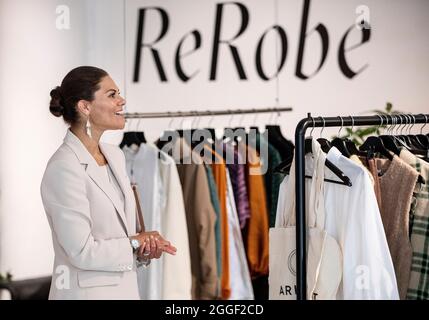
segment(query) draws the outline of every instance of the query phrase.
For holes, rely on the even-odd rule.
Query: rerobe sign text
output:
[[[244,66],[238,45],[233,42],[244,34],[250,22],[251,14],[245,4],[238,2],[222,2],[217,4],[214,16],[214,35],[211,47],[211,58],[207,65],[209,69],[209,81],[216,81],[218,69],[218,59],[220,50],[229,51],[240,80],[248,80],[248,76],[245,70],[250,66]],[[141,74],[144,70],[141,66],[142,59],[151,59],[155,65],[159,78],[161,82],[168,82],[169,77],[165,70],[165,62],[162,58],[162,52],[157,46],[163,39],[169,28],[170,16],[166,8],[150,6],[138,9],[138,20],[133,67],[133,82],[139,82]],[[326,26],[321,22],[308,31],[308,19],[310,10],[311,0],[303,0],[303,6],[297,54],[297,62],[295,68],[295,76],[300,79],[305,80],[309,79],[318,73],[325,62],[330,45],[329,40],[329,32]],[[267,81],[274,79],[283,69],[288,55],[288,38],[285,28],[275,23],[262,31],[255,40],[254,66],[260,79]],[[357,48],[370,40],[371,28],[365,28],[357,29],[354,22],[345,32],[337,47],[337,58],[339,68],[344,76],[350,79],[363,71],[368,65],[361,66],[358,70],[353,70],[347,62],[346,53]],[[195,66],[192,72],[186,71],[183,65],[183,59],[202,48],[202,33],[196,28],[186,33],[178,41],[175,52],[174,68],[179,79],[185,83],[195,77],[201,66]],[[305,74],[303,70],[303,60],[307,36],[311,33],[317,33],[321,41],[321,54],[318,66],[313,72]],[[276,72],[269,74],[263,69],[263,48],[266,37],[270,32],[274,32],[280,43],[279,61],[276,62]],[[159,35],[155,36],[155,40],[150,42],[143,37],[147,13],[149,11],[155,11],[160,17]],[[362,37],[360,42],[346,48],[346,39],[353,29],[362,33]],[[225,10],[238,10],[241,19],[237,21],[224,21]],[[237,31],[234,37],[227,39],[220,38],[222,28],[230,28]],[[185,41],[193,41],[193,49],[184,52],[183,47]]]

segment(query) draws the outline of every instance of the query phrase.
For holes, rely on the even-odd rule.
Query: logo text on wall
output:
[[[289,51],[289,44],[286,29],[278,23],[269,26],[259,34],[255,34],[255,48],[253,66],[246,65],[243,61],[243,51],[236,42],[247,30],[251,21],[251,13],[246,5],[237,1],[232,2],[220,2],[216,4],[214,15],[213,41],[210,48],[210,59],[206,65],[208,69],[209,81],[216,81],[218,73],[221,69],[219,62],[219,55],[221,50],[229,53],[240,81],[249,80],[248,68],[254,67],[259,78],[264,81],[269,81],[276,78],[284,67]],[[350,66],[347,60],[347,53],[358,48],[370,40],[371,30],[369,23],[369,8],[362,6],[356,8],[357,18],[344,33],[340,41],[336,46],[330,40],[328,28],[321,22],[311,28],[307,25],[310,12],[311,0],[303,0],[303,7],[299,32],[299,40],[294,75],[301,80],[308,80],[317,74],[325,63],[329,49],[338,50],[336,55],[339,69],[346,78],[352,79],[369,66],[366,64],[358,68]],[[161,82],[168,82],[172,75],[167,75],[165,66],[169,61],[163,58],[163,52],[159,47],[168,31],[170,26],[171,15],[166,8],[150,6],[138,8],[137,35],[134,46],[133,69],[133,83],[139,82],[141,75],[145,71],[142,67],[142,61],[148,59],[155,65],[158,77]],[[202,49],[203,35],[199,29],[192,29],[185,33],[178,41],[174,55],[174,69],[178,78],[183,82],[187,82],[196,77],[203,66],[193,66],[184,68],[184,59]],[[308,37],[317,34],[321,43],[321,53],[317,68],[311,72],[304,71],[304,54]],[[270,33],[274,33],[278,40],[280,53],[276,62],[276,70],[270,74],[264,69],[263,64],[264,59],[263,52],[265,40]],[[159,26],[156,35],[150,35],[150,40],[144,37],[144,31],[148,24],[147,13],[150,11],[159,15]],[[361,33],[361,41],[346,47],[346,41],[353,29]],[[226,10],[236,10],[241,18],[237,21],[231,21],[224,19]],[[221,36],[221,31],[226,27],[235,30],[235,35],[227,39]],[[184,51],[184,44],[191,40],[193,44],[193,49]],[[191,72],[184,69],[192,69]]]

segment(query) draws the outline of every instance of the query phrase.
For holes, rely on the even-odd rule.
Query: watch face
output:
[[[131,242],[132,247],[135,249],[136,249],[138,248],[140,244],[138,240],[137,239],[133,239]]]

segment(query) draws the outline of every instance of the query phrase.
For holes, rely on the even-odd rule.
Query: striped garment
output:
[[[429,299],[429,163],[420,159],[405,149],[401,149],[400,158],[416,169],[425,180],[426,184],[417,183],[414,191],[413,200],[410,211],[410,232],[413,251],[412,263],[409,283],[407,295],[407,299],[418,300]]]
[[[242,229],[244,229],[248,220],[250,217],[250,210],[248,194],[246,182],[246,176],[245,172],[246,168],[245,163],[245,159],[243,159],[241,154],[238,152],[237,148],[232,145],[226,144],[224,142],[223,146],[227,152],[232,152],[234,162],[227,164],[228,169],[231,179],[236,206],[240,227]]]

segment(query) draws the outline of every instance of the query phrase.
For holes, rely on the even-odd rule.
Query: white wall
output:
[[[239,42],[243,60],[248,67],[251,82],[238,81],[229,53],[220,57],[218,82],[212,83],[202,80],[207,76],[214,21],[214,0],[181,0],[180,5],[174,0],[128,0],[127,18],[132,24],[135,6],[155,4],[164,7],[170,12],[171,30],[162,46],[167,50],[174,49],[180,37],[192,28],[202,29],[204,40],[202,50],[186,60],[187,66],[201,65],[201,79],[185,84],[180,82],[170,66],[167,71],[173,81],[161,84],[151,61],[147,60],[149,70],[141,84],[124,86],[124,70],[130,75],[130,57],[124,69],[123,1],[113,0],[38,0],[0,0],[0,268],[0,272],[11,271],[16,279],[50,274],[53,258],[50,230],[44,214],[39,192],[40,181],[47,161],[62,141],[66,127],[61,120],[52,116],[48,111],[49,90],[59,84],[66,73],[74,67],[85,64],[96,65],[107,70],[122,90],[127,92],[128,111],[173,111],[180,106],[190,110],[196,108],[255,107],[281,105],[292,105],[295,112],[284,114],[280,119],[285,135],[292,139],[296,122],[310,111],[317,115],[358,114],[370,109],[382,108],[387,100],[399,109],[413,113],[428,112],[429,54],[429,39],[426,33],[429,28],[429,2],[424,0],[368,0],[364,3],[370,8],[372,31],[370,42],[348,54],[350,64],[356,67],[368,63],[369,67],[360,75],[351,81],[340,73],[336,56],[340,39],[356,17],[355,9],[362,1],[312,0],[308,29],[321,22],[329,29],[330,47],[327,60],[319,73],[310,80],[302,81],[294,76],[303,0],[274,1],[242,0],[251,11],[251,21],[247,32]],[[279,77],[279,92],[276,91],[276,81],[264,83],[256,77],[253,64],[255,48],[254,42],[267,27],[274,23],[276,6],[278,6],[278,22],[286,29],[289,45],[286,64]],[[310,72],[319,58],[320,42],[316,35],[308,37],[306,46],[305,69]],[[66,5],[70,7],[71,30],[58,30],[55,26],[57,5]],[[140,126],[150,138],[155,138],[170,121],[168,120],[141,120]],[[121,133],[108,132],[104,140],[116,143],[120,141]],[[251,124],[256,117],[252,115],[243,118],[237,116],[233,118],[233,126],[242,118],[245,124]],[[212,123],[222,128],[228,121],[229,117],[220,117]],[[265,124],[270,115],[259,115],[256,124]],[[135,26],[127,31],[127,40],[134,39]],[[132,57],[134,41],[130,41],[126,53]],[[359,40],[359,32],[350,36],[350,44]],[[164,57],[171,66],[174,56],[170,53]],[[274,49],[269,45],[266,54],[273,57]],[[233,16],[229,20],[231,29],[235,20]],[[206,124],[208,119],[202,119],[201,124]]]
[[[46,0],[40,1],[22,0],[16,1],[0,0],[0,106],[1,110],[0,125],[0,163],[0,271],[5,272],[10,270],[16,279],[50,274],[53,260],[50,229],[43,211],[39,190],[40,183],[47,160],[62,141],[66,127],[62,120],[55,118],[49,113],[49,90],[59,84],[66,72],[77,65],[85,63],[86,55],[85,30],[84,1],[62,1]],[[55,22],[56,16],[55,9],[58,4],[67,4],[71,11],[71,30],[57,30]]]

